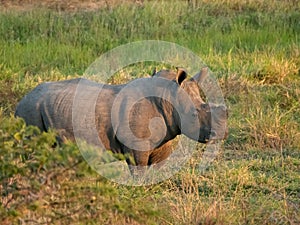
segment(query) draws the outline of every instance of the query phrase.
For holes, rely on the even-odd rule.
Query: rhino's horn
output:
[[[187,77],[187,73],[185,69],[180,67],[176,67],[177,70],[176,81],[180,86],[181,84]]]
[[[209,73],[209,68],[207,67],[203,67],[200,72],[196,74],[193,78],[194,80],[200,84],[205,80]]]

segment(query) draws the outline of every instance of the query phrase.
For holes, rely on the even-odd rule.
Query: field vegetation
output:
[[[145,1],[12,1],[2,0],[0,4],[0,216],[1,224],[193,224],[198,225],[227,224],[300,224],[300,31],[300,1],[254,0]],[[55,145],[55,130],[44,134],[34,127],[26,126],[22,120],[12,117],[17,103],[24,95],[41,82],[67,79],[81,76],[89,65],[102,54],[117,46],[139,40],[161,40],[173,42],[190,49],[202,58],[216,75],[229,110],[229,135],[217,157],[204,174],[197,170],[205,146],[199,144],[199,150],[181,171],[170,179],[155,185],[136,187],[118,185],[100,176],[89,167],[74,142],[59,146]],[[154,63],[139,63],[118,73],[111,82],[119,83],[152,73]],[[160,69],[167,65],[154,64]]]

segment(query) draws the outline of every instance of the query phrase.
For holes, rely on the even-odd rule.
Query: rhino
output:
[[[214,140],[226,139],[227,133],[227,121],[228,113],[225,105],[211,105],[205,102],[200,96],[199,88],[201,83],[208,75],[208,68],[206,67],[189,79],[184,68],[179,68],[175,71],[167,70],[155,71],[151,77],[135,79],[126,84],[116,85],[101,84],[84,78],[79,78],[54,82],[48,82],[40,84],[25,96],[16,107],[15,116],[23,118],[27,125],[37,126],[42,131],[47,131],[53,127],[57,132],[59,141],[74,140],[79,137],[91,144],[96,145],[113,152],[128,155],[132,158],[126,157],[127,165],[132,166],[150,166],[161,162],[168,158],[172,151],[172,141],[178,135],[183,134],[199,143],[207,143]]]

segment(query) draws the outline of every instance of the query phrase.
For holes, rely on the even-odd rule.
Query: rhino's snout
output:
[[[211,110],[212,110],[212,122],[211,126],[212,128],[210,137],[213,141],[214,140],[226,139],[228,135],[228,128],[227,124],[228,116],[228,111],[226,106],[222,105],[218,106],[213,106]]]
[[[224,131],[219,131],[219,135],[218,132],[213,130],[211,131],[209,140],[223,140],[227,138],[228,136],[228,129],[227,127],[222,130]]]

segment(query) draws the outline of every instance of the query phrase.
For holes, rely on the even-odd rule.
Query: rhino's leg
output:
[[[127,154],[126,160],[129,165],[143,167],[148,166],[149,157],[150,153],[150,151],[139,151],[133,150],[126,148],[124,148],[123,151],[125,153],[125,157]]]
[[[124,146],[122,146],[122,151],[126,158],[126,161],[128,165],[130,171],[132,175],[135,179],[138,179],[142,177],[145,173],[148,167],[148,163],[149,159],[150,151],[139,151],[130,149]]]
[[[173,149],[173,142],[171,141],[168,142],[158,148],[154,149],[149,156],[148,164],[149,166],[152,165],[157,164],[163,161],[168,158],[171,153],[172,153]]]

